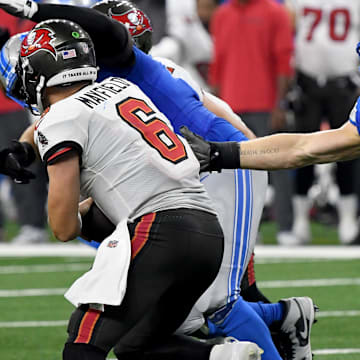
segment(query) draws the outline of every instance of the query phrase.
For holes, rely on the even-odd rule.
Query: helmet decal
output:
[[[56,60],[57,54],[55,49],[52,44],[55,39],[55,35],[51,30],[44,28],[38,28],[31,31],[28,35],[22,42],[20,52],[21,57],[28,57],[34,54],[39,51],[43,50],[50,53]]]
[[[127,11],[120,15],[113,14],[112,9],[109,9],[109,15],[114,19],[124,24],[128,29],[132,37],[136,37],[141,35],[147,31],[152,31],[152,29],[149,18],[140,10],[134,8]]]

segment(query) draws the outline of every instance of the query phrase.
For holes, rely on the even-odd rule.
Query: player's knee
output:
[[[88,344],[82,344],[66,343],[63,352],[63,360],[105,360],[107,354],[103,350],[99,349],[92,345]]]

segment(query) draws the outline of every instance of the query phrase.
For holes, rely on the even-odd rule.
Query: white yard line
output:
[[[360,259],[360,246],[344,246],[340,245],[330,246],[315,246],[283,247],[276,245],[257,245],[255,248],[256,259],[317,259]],[[97,253],[95,249],[84,244],[61,244],[56,243],[52,244],[41,244],[20,246],[9,244],[0,244],[0,257],[42,257],[46,256],[61,257],[93,257]]]
[[[255,247],[255,262],[257,258],[284,259],[298,259],[302,258],[307,259],[360,259],[360,246],[344,246],[340,245],[332,246],[328,246],[324,245],[320,246],[313,246],[285,247],[274,245],[260,245]]]
[[[17,297],[39,296],[61,295],[65,293],[67,289],[63,288],[52,288],[44,289],[46,288],[42,289],[34,289],[12,290],[0,290],[0,298]]]
[[[360,349],[358,348],[350,348],[346,349],[329,349],[313,350],[314,355],[328,355],[347,354],[358,354],[360,353]],[[114,360],[116,360],[115,358]]]
[[[334,279],[314,279],[294,280],[272,281],[261,281],[257,282],[259,288],[270,288],[303,287],[308,287],[331,286],[341,286],[356,285],[360,285],[360,278],[336,278]]]
[[[57,264],[35,265],[20,265],[0,266],[0,275],[5,274],[16,274],[39,273],[62,272],[89,270],[91,264],[82,263],[82,264],[75,263],[71,264]]]
[[[320,318],[337,317],[349,317],[360,316],[360,310],[354,310],[336,311],[321,311],[321,310],[316,314],[316,318]]]
[[[3,328],[17,328],[38,327],[54,327],[65,326],[68,324],[68,320],[61,320],[57,321],[25,321],[5,322],[0,322],[0,329]]]
[[[47,244],[25,245],[0,244],[0,257],[93,257],[96,253],[96,249],[84,244],[61,244],[56,243],[52,244]]]

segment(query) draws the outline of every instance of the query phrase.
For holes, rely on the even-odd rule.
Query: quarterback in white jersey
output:
[[[151,101],[134,84],[118,78],[109,78],[101,83],[85,88],[74,96],[53,105],[37,124],[35,129],[34,138],[42,159],[49,165],[70,148],[69,143],[78,148],[81,155],[81,183],[82,195],[96,199],[96,203],[115,225],[124,218],[136,218],[150,212],[183,207],[188,207],[213,212],[210,201],[199,181],[199,170],[197,161],[188,145],[170,131],[172,125],[156,108]],[[138,192],[131,189],[137,189],[140,183],[142,191]],[[150,145],[144,147],[144,140]],[[101,160],[97,155],[102,153]],[[197,194],[194,198],[190,194]],[[144,199],[151,199],[145,203]]]

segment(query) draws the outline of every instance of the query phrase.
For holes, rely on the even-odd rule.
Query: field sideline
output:
[[[66,328],[67,320],[73,308],[62,296],[74,280],[88,269],[95,251],[83,245],[54,244],[50,246],[16,248],[10,245],[0,245],[0,305],[2,310],[0,314],[0,359],[9,360],[53,360],[61,358],[61,350],[66,337]],[[256,253],[256,273],[259,286],[272,301],[291,296],[311,296],[320,309],[317,317],[319,321],[313,328],[312,336],[312,345],[316,360],[360,360],[360,331],[358,325],[360,318],[360,247],[322,246],[311,246],[295,249],[272,246],[258,246]],[[108,358],[115,358],[112,353]]]

